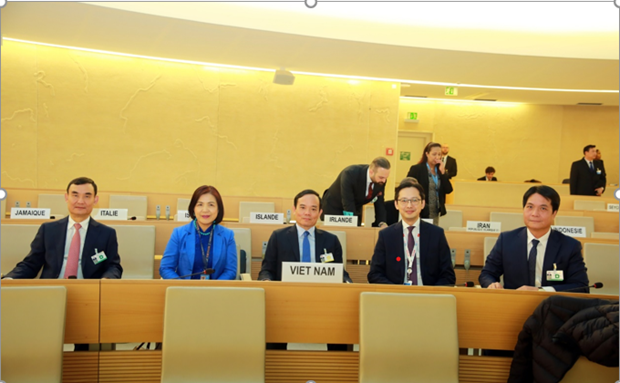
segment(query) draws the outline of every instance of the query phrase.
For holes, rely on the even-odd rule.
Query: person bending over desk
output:
[[[237,272],[237,251],[233,231],[218,224],[224,219],[224,208],[221,196],[215,187],[203,185],[197,188],[193,194],[188,209],[192,221],[184,226],[175,228],[167,245],[162,258],[159,271],[162,279],[209,279],[232,280],[236,278]]]

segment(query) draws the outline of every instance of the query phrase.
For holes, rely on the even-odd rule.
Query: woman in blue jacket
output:
[[[236,278],[237,272],[237,251],[233,231],[220,225],[224,215],[224,208],[221,196],[215,187],[205,185],[197,188],[193,194],[188,208],[189,214],[193,220],[189,224],[175,228],[167,245],[160,266],[160,274],[163,279],[170,279],[184,277],[181,279],[209,279],[232,280]]]

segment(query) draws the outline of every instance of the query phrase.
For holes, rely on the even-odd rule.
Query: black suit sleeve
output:
[[[8,277],[16,279],[30,279],[35,278],[45,263],[45,257],[46,253],[45,248],[45,231],[46,225],[44,224],[40,226],[34,239],[31,244],[31,249],[25,259],[18,263],[15,268],[5,275],[8,279]]]
[[[573,162],[571,166],[570,177],[569,181],[570,183],[570,195],[574,195],[578,194],[579,176],[578,164],[577,162]]]
[[[262,262],[262,266],[258,276],[258,280],[280,280],[280,278],[277,278],[278,272],[279,263],[278,254],[278,241],[276,232],[274,231],[271,235],[268,243],[264,258]]]
[[[439,246],[438,253],[441,273],[435,284],[436,285],[443,286],[454,285],[456,282],[456,278],[454,270],[452,264],[450,250],[445,234],[442,229],[441,235],[439,241]]]
[[[440,184],[441,192],[445,195],[452,193],[453,189],[450,179],[446,173],[442,174],[440,174]]]
[[[351,212],[355,214],[356,210],[355,199],[355,190],[356,180],[355,173],[352,169],[347,169],[342,173],[341,184],[340,183],[341,191],[341,195],[342,201],[343,211]]]
[[[606,174],[603,161],[597,161],[599,160],[593,162],[596,169],[601,171],[601,173],[598,177],[598,180],[595,186],[595,189],[602,187],[604,192],[605,191],[606,185]]]
[[[372,226],[378,227],[380,223],[385,222],[383,223],[387,222],[387,216],[385,204],[384,199],[384,190],[382,190],[380,195],[377,196],[377,199],[374,204],[375,212],[375,221]]]
[[[391,280],[387,278],[386,252],[386,248],[384,236],[384,231],[379,232],[379,237],[375,247],[371,262],[371,267],[369,272],[367,276],[369,283],[394,284]]]
[[[332,252],[333,257],[334,255],[334,263],[343,263],[343,283],[353,283],[347,271],[346,270],[346,266],[343,261],[343,252],[341,244],[339,241],[338,237],[334,235],[335,241],[334,246]],[[316,253],[320,253],[320,249],[315,249]]]
[[[107,258],[106,262],[107,264],[107,270],[103,273],[101,278],[116,279],[120,279],[122,275],[123,270],[120,264],[120,257],[118,253],[118,245],[116,231],[111,228],[107,228],[111,231],[107,241],[105,253]],[[85,253],[81,256],[84,257]]]
[[[487,257],[479,278],[480,285],[484,288],[488,287],[491,284],[500,281],[500,277],[504,274],[503,263],[503,234],[500,234],[493,248]]]

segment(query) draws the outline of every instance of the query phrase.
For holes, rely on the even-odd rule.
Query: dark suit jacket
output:
[[[455,285],[456,279],[451,260],[450,251],[443,229],[420,220],[420,263],[422,280],[424,285]],[[374,252],[368,277],[368,283],[404,284],[406,261],[403,238],[403,225],[401,221],[379,231],[379,237]]]
[[[300,262],[301,257],[299,247],[296,224],[288,227],[276,230],[272,234],[269,240],[266,251],[258,277],[259,280],[267,279],[275,281],[281,281],[281,276],[282,262]],[[343,263],[342,254],[342,248],[337,236],[331,233],[315,228],[316,241],[315,244],[315,259],[317,263],[321,263],[320,256],[324,249],[333,254],[335,263]],[[343,282],[351,282],[349,275],[343,267]]]
[[[484,176],[477,179],[479,181],[486,181],[486,176]],[[496,177],[492,177],[491,181],[497,181],[497,178]]]
[[[42,224],[31,244],[31,250],[24,260],[18,263],[15,268],[5,276],[18,279],[35,278],[42,266],[41,279],[57,279],[62,269],[68,221],[68,217],[55,221]],[[82,253],[81,266],[84,279],[98,279],[102,278],[121,279],[122,269],[118,252],[118,244],[115,230],[98,222],[91,218],[88,227]],[[95,254],[95,249],[105,252],[107,259],[95,265],[90,257]]]
[[[570,195],[596,195],[595,189],[601,187],[606,188],[606,175],[603,161],[597,160],[592,161],[596,172],[591,172],[587,162],[585,159],[581,159],[572,163],[570,175]],[[600,170],[600,174],[598,174],[598,170]]]
[[[429,218],[430,214],[429,201],[429,172],[426,163],[412,165],[406,177],[413,177],[422,185],[425,191],[425,207],[420,215],[423,218]],[[440,182],[439,194],[440,210],[440,215],[442,216],[446,214],[445,204],[446,194],[450,194],[453,190],[453,188],[446,173],[439,176]]]
[[[446,175],[447,173],[449,179],[453,177],[456,177],[457,173],[457,163],[454,157],[449,156],[446,156],[446,165],[445,163]]]
[[[375,221],[372,226],[377,226],[382,222],[386,222],[386,213],[384,201],[384,185],[374,184],[373,191],[371,200],[366,198],[368,191],[366,182],[369,165],[351,165],[343,170],[331,186],[323,193],[323,213],[320,218],[324,220],[324,215],[342,215],[344,211],[354,212],[358,219],[358,227],[362,222],[362,206],[374,200],[375,214]]]
[[[575,239],[567,236],[557,231],[551,230],[544,257],[542,280],[542,286],[552,286],[558,291],[583,287],[583,290],[573,290],[570,292],[588,292],[588,278],[581,250],[581,243]],[[527,229],[524,227],[510,231],[501,233],[495,245],[488,256],[479,278],[481,286],[486,287],[495,282],[499,282],[500,276],[504,275],[504,288],[511,289],[516,289],[529,283],[528,273],[527,246]],[[546,281],[546,272],[553,269],[554,262],[557,266],[557,270],[562,270],[564,275],[564,281],[558,282]]]

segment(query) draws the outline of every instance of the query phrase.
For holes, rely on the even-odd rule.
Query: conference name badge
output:
[[[106,260],[107,258],[104,251],[98,252],[96,248],[95,249],[95,255],[91,256],[91,258],[93,261],[93,262],[95,265],[100,263]]]
[[[210,275],[201,275],[200,278],[202,280],[210,280]]]
[[[597,169],[596,171],[597,175],[601,175],[601,173],[602,173],[600,169]]]
[[[320,255],[321,262],[324,263],[334,262],[334,258],[332,253],[325,253]]]
[[[563,275],[563,271],[561,270],[557,270],[557,266],[554,262],[554,270],[548,270],[546,273],[546,280],[548,281],[552,281],[559,282],[564,280]]]
[[[380,192],[369,202],[372,203],[374,204],[382,194],[382,192]]]

